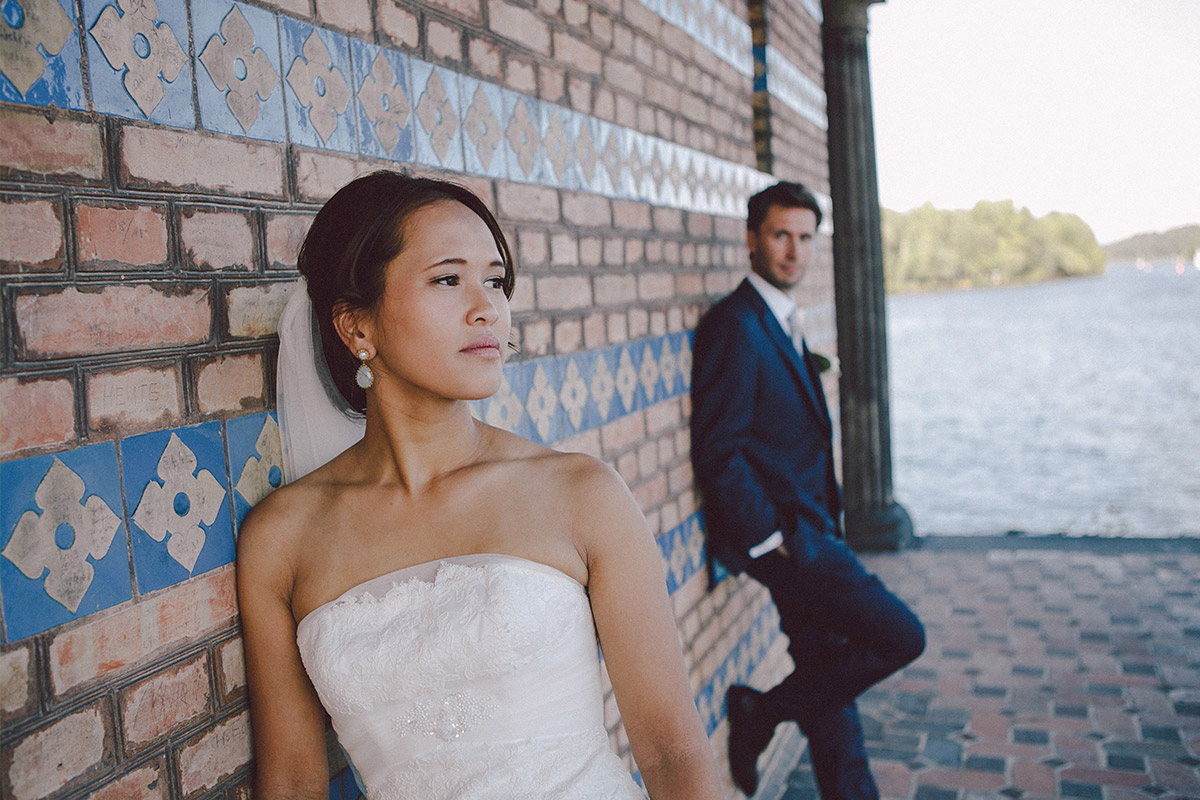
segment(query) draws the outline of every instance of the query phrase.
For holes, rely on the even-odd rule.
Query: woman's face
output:
[[[416,210],[403,223],[404,250],[387,266],[384,294],[373,316],[375,359],[370,363],[378,381],[450,399],[471,400],[492,396],[498,389],[511,326],[510,308],[502,287],[505,270],[490,229],[474,212],[456,201],[443,200]]]

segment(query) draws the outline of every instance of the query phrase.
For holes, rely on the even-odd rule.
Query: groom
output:
[[[823,799],[879,797],[869,769],[855,699],[864,690],[914,660],[924,649],[924,630],[915,615],[864,568],[843,541],[839,526],[841,496],[834,472],[831,422],[813,355],[806,347],[791,290],[800,282],[811,259],[821,212],[814,196],[800,184],[781,182],[750,198],[746,234],[752,271],[734,292],[711,309],[695,330],[691,422],[692,460],[701,494],[710,553],[736,574],[744,571],[769,589],[796,669],[765,694],[745,686],[731,686],[726,696],[729,723],[729,759],[734,782],[748,796],[757,789],[757,759],[780,722],[793,719],[807,738],[816,781]]]

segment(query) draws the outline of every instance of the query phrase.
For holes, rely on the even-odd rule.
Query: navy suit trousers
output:
[[[823,800],[839,798],[871,799],[879,796],[869,771],[855,699],[866,689],[918,658],[925,646],[924,628],[910,609],[864,568],[843,541],[826,535],[816,544],[814,557],[805,564],[773,551],[751,562],[746,572],[768,588],[780,615],[781,629],[789,639],[789,651],[796,669],[761,699],[767,726],[788,720],[796,721],[809,742],[810,759]]]

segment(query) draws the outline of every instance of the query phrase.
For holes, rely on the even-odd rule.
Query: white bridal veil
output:
[[[306,282],[301,277],[279,320],[280,347],[277,368],[277,405],[285,480],[291,482],[325,464],[362,438],[365,428],[365,418],[344,412],[330,399],[330,392],[337,392],[329,380]]]

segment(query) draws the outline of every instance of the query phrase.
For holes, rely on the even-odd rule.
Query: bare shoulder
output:
[[[290,584],[300,556],[304,550],[307,532],[313,530],[322,508],[327,506],[329,492],[320,481],[301,481],[281,487],[263,499],[251,509],[239,527],[237,545],[237,568],[240,582],[246,580],[274,585]]]

